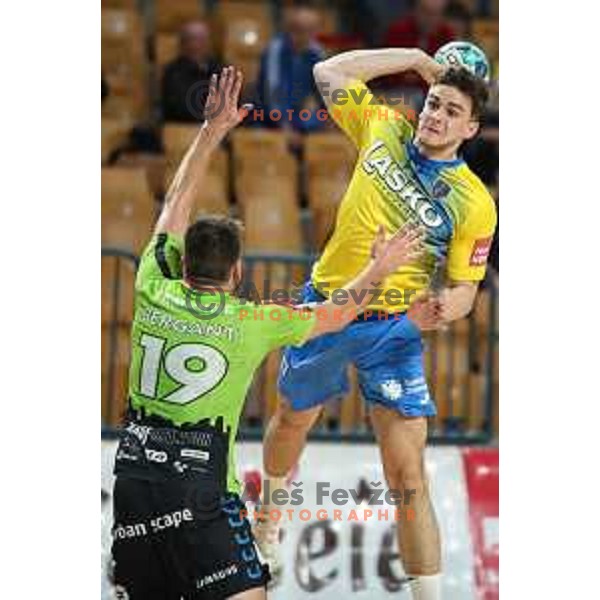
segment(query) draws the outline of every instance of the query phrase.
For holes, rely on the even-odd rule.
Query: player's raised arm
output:
[[[371,261],[356,278],[336,294],[337,299],[331,299],[319,305],[316,310],[318,314],[315,325],[307,339],[342,329],[370,304],[375,290],[379,289],[383,280],[403,266],[417,262],[425,251],[423,244],[424,238],[424,232],[420,227],[409,222],[396,232],[390,239],[386,240],[385,229],[381,226],[373,245]]]
[[[338,54],[316,64],[313,70],[314,76],[327,107],[331,109],[334,99],[333,94],[336,90],[345,89],[356,80],[366,82],[377,77],[414,70],[428,83],[432,83],[444,68],[422,50],[415,48],[406,49],[400,48],[388,48],[371,50],[354,50]]]
[[[403,49],[391,48],[378,50],[359,50],[342,53],[316,64],[313,70],[316,83],[331,117],[353,142],[360,152],[368,137],[367,132],[380,120],[388,121],[387,115],[390,107],[383,105],[373,97],[365,82],[379,76],[411,70],[417,71],[426,81],[431,82],[445,69],[420,49]],[[411,107],[390,109],[394,114],[388,125],[396,128],[395,135],[400,140],[408,139],[413,132],[406,108],[414,113]]]
[[[183,159],[169,188],[162,211],[157,223],[155,233],[170,233],[182,236],[186,231],[195,201],[202,187],[211,156],[228,132],[240,123],[247,113],[247,109],[238,109],[238,102],[243,80],[241,72],[233,67],[224,67],[218,80],[215,74],[211,78],[205,113],[206,119]]]

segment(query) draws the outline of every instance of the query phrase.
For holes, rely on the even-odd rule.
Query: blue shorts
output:
[[[430,395],[424,372],[423,347],[420,330],[403,314],[388,314],[386,319],[380,319],[378,314],[353,322],[341,331],[324,335],[309,341],[300,347],[287,347],[284,352],[279,374],[279,390],[295,411],[300,411],[320,405],[329,399],[344,397],[350,388],[347,372],[348,365],[352,364],[357,368],[360,390],[367,403],[372,403],[396,410],[408,417],[436,415],[436,409]],[[309,281],[304,287],[303,302],[320,302],[324,299]]]

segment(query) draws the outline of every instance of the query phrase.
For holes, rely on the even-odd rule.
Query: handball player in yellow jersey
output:
[[[496,225],[495,203],[483,184],[458,155],[462,143],[476,135],[488,95],[485,83],[465,69],[443,67],[419,49],[352,50],[316,64],[314,75],[332,118],[357,146],[358,156],[354,172],[338,211],[335,228],[304,289],[304,302],[317,302],[344,297],[338,293],[366,259],[379,222],[393,231],[407,222],[417,222],[425,229],[427,253],[419,264],[402,268],[383,281],[363,315],[346,329],[285,351],[279,377],[281,402],[265,433],[264,468],[271,492],[285,486],[285,480],[302,453],[307,434],[328,399],[342,397],[348,390],[347,368],[350,363],[357,367],[361,392],[370,409],[370,417],[381,452],[384,471],[390,490],[416,490],[411,505],[416,519],[399,521],[398,534],[400,554],[415,600],[439,600],[441,592],[441,566],[439,530],[430,500],[424,464],[428,417],[436,414],[424,374],[421,331],[440,328],[452,321],[463,318],[471,311],[479,283],[484,278],[488,253]],[[379,105],[365,83],[373,78],[410,70],[416,71],[430,86],[416,129],[393,108]],[[263,553],[277,572],[277,524],[266,519],[257,524],[256,534]],[[265,509],[269,509],[270,498],[264,498]]]

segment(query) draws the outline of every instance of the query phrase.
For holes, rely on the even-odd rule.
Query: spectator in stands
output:
[[[455,39],[458,40],[472,40],[472,15],[469,9],[461,2],[457,0],[453,0],[446,6],[445,17],[446,24],[454,31]]]
[[[161,92],[162,112],[164,121],[193,122],[203,121],[203,115],[210,76],[219,72],[220,67],[211,56],[211,49],[210,30],[204,22],[194,21],[183,26],[180,33],[180,52],[177,58],[165,66],[162,81]]]
[[[455,32],[445,19],[445,13],[449,0],[414,0],[412,10],[390,26],[383,40],[383,47],[399,47],[404,48],[419,47],[432,57],[438,49],[445,44],[457,38]],[[404,94],[408,95],[414,108],[418,108],[427,88],[426,84],[414,73],[406,73],[400,76],[394,75],[378,80],[374,86],[386,89],[398,89]]]
[[[322,128],[325,123],[318,119],[317,111],[324,107],[314,81],[312,70],[315,64],[324,58],[324,51],[315,38],[320,26],[320,15],[306,3],[289,8],[284,17],[284,32],[277,35],[270,41],[262,55],[258,83],[259,106],[264,112],[264,125],[268,127],[281,127],[293,130],[298,133],[312,131]],[[281,110],[282,117],[278,120],[271,120],[268,115],[273,110]],[[300,112],[306,108],[310,113],[303,113],[304,120],[300,118]]]
[[[390,47],[419,47],[432,56],[443,45],[456,38],[454,31],[446,21],[444,15],[449,0],[415,0],[414,9],[406,16],[391,25],[385,37],[384,45]]]
[[[356,30],[359,31],[366,41],[366,47],[377,47],[383,39],[387,31],[389,23],[393,22],[408,12],[413,0],[395,0],[391,2],[388,0],[354,0],[353,5],[353,11],[356,22]]]
[[[483,118],[481,130],[475,138],[467,142],[462,152],[465,159],[471,168],[482,180],[488,187],[492,188],[498,185],[499,145],[499,115],[498,108],[491,101]],[[491,96],[497,95],[497,82],[492,81],[490,86],[491,90]]]

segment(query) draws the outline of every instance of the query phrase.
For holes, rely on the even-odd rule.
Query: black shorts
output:
[[[253,588],[265,587],[270,578],[268,567],[260,559],[248,520],[244,515],[245,507],[238,495],[225,492],[210,484],[210,479],[204,480],[191,476],[176,477],[169,474],[169,463],[177,450],[177,429],[168,439],[175,444],[164,445],[152,452],[164,452],[168,459],[162,462],[144,465],[141,459],[128,466],[128,460],[137,454],[141,457],[148,452],[139,453],[131,439],[121,443],[120,450],[125,445],[127,452],[117,452],[116,478],[113,496],[114,523],[112,533],[113,581],[116,597],[128,600],[220,600]],[[155,429],[144,440],[144,450],[153,438],[164,441],[165,435],[154,435]],[[192,450],[188,438],[186,456]],[[152,476],[144,479],[145,471]],[[125,456],[125,461],[119,459],[120,454]],[[189,475],[191,468],[184,472]]]

